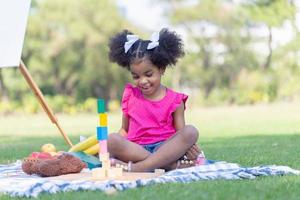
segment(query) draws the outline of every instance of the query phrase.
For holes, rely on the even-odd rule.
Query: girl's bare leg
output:
[[[197,142],[199,133],[197,129],[191,125],[187,125],[176,133],[173,137],[167,140],[157,151],[152,154],[148,153],[140,151],[141,154],[139,158],[145,158],[138,161],[138,159],[130,161],[137,162],[132,164],[131,171],[140,172],[144,172],[153,170],[157,168],[174,168],[174,163],[180,158]],[[138,151],[138,148],[134,149]]]
[[[141,146],[128,140],[122,136],[116,133],[111,133],[110,135],[109,133],[108,144],[108,152],[109,150],[111,156],[125,162],[130,162],[128,161],[136,162],[144,160],[148,157],[151,153],[146,150]]]

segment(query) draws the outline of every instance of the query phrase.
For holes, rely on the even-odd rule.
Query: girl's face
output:
[[[164,69],[160,69],[153,65],[151,61],[149,59],[143,58],[140,62],[136,62],[132,64],[131,63],[130,69],[132,76],[135,85],[140,89],[144,96],[151,97],[151,96],[157,94],[155,93],[159,91],[161,84],[161,77],[164,73]]]

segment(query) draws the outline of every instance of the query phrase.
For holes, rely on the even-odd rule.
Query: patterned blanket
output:
[[[175,182],[186,183],[195,181],[223,179],[229,180],[240,179],[253,179],[259,176],[292,175],[300,175],[300,171],[286,166],[278,166],[272,165],[268,166],[242,167],[237,164],[224,162],[211,162],[211,164],[170,171],[156,178],[148,179],[140,179],[133,181],[116,181],[112,180],[104,181],[73,181],[51,180],[35,176],[30,176],[23,173],[21,167],[21,161],[16,161],[18,162],[8,165],[0,165],[0,193],[7,194],[11,196],[26,197],[36,197],[41,193],[53,193],[70,191],[91,190],[98,190],[106,192],[113,191],[122,191],[127,189],[150,185],[162,183],[173,183]]]

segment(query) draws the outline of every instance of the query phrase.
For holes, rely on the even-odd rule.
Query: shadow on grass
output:
[[[210,159],[218,160],[222,160],[235,163],[239,163],[243,166],[272,165],[286,165],[295,168],[300,169],[300,161],[299,157],[300,147],[300,133],[296,133],[291,135],[284,134],[280,135],[265,135],[249,136],[245,136],[226,138],[203,139],[203,142],[200,142],[204,151],[206,152],[206,157]]]

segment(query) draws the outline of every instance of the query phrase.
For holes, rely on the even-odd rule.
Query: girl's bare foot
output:
[[[196,165],[196,161],[194,160],[178,160],[176,164],[177,164],[176,169],[180,169],[185,168],[192,167]]]

